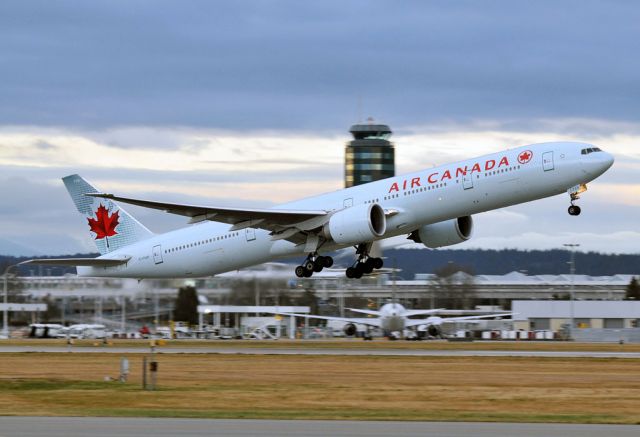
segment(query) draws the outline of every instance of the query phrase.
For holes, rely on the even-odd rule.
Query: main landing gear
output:
[[[382,258],[370,257],[368,251],[369,247],[365,244],[361,244],[355,249],[359,259],[350,267],[346,269],[346,274],[347,278],[352,278],[359,279],[365,274],[370,274],[373,270],[382,268],[384,264]]]
[[[325,267],[328,268],[333,265],[333,258],[329,256],[320,256],[315,253],[311,253],[306,259],[303,263],[295,268],[295,273],[297,277],[301,278],[305,277],[307,278],[312,276],[314,272],[321,272]]]

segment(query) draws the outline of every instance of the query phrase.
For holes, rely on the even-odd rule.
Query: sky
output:
[[[105,191],[135,197],[220,206],[267,206],[342,188],[344,151],[350,125],[371,117],[392,127],[397,174],[536,142],[560,140],[588,141],[615,155],[616,163],[605,175],[591,183],[579,202],[583,213],[578,217],[567,216],[568,196],[559,196],[475,216],[474,238],[455,248],[488,248],[548,249],[579,242],[581,250],[615,253],[640,253],[640,48],[640,3],[632,1],[329,1],[317,2],[283,1],[1,1],[0,5],[0,255],[62,254],[95,251],[85,220],[77,214],[59,178],[77,172]],[[156,233],[187,225],[185,218],[127,206],[134,215]],[[389,246],[419,247],[396,238]]]

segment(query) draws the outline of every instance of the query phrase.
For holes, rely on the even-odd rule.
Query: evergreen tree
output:
[[[629,299],[640,300],[640,285],[635,277],[632,277],[632,278],[629,284],[627,285],[626,290],[626,299]]]
[[[174,314],[174,319],[177,321],[186,322],[192,325],[196,325],[198,322],[198,316],[197,311],[198,301],[197,292],[195,288],[191,286],[180,287],[175,303]]]

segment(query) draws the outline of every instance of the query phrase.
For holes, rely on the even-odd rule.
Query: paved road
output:
[[[640,433],[640,427],[631,425],[516,424],[504,423],[402,422],[348,421],[306,421],[240,420],[178,419],[154,418],[92,418],[70,417],[0,417],[0,437],[109,437],[116,436],[121,437],[218,436],[274,437],[287,436],[312,437],[339,436],[355,437],[360,436],[374,437],[391,436],[398,437],[421,436],[456,437],[468,436],[481,437],[540,437],[599,437],[607,435],[619,437],[637,437]]]
[[[351,349],[347,347],[314,349],[306,348],[270,348],[225,346],[221,347],[210,346],[212,347],[184,347],[158,348],[157,353],[176,354],[188,353],[197,354],[244,354],[273,355],[338,355],[361,356],[375,355],[380,356],[460,356],[467,357],[471,356],[502,357],[508,356],[517,357],[546,357],[565,358],[574,357],[619,358],[631,358],[640,359],[640,352],[551,351],[521,351],[469,350],[430,350],[402,349]],[[74,347],[70,348],[57,346],[0,346],[0,353],[33,352],[47,352],[58,353],[62,352],[83,353],[114,353],[118,354],[145,353],[150,351],[146,348],[122,347]]]

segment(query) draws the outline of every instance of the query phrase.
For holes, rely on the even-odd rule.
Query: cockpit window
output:
[[[589,148],[583,149],[581,150],[581,154],[584,155],[596,152],[601,152],[602,150],[596,147],[597,148]]]

